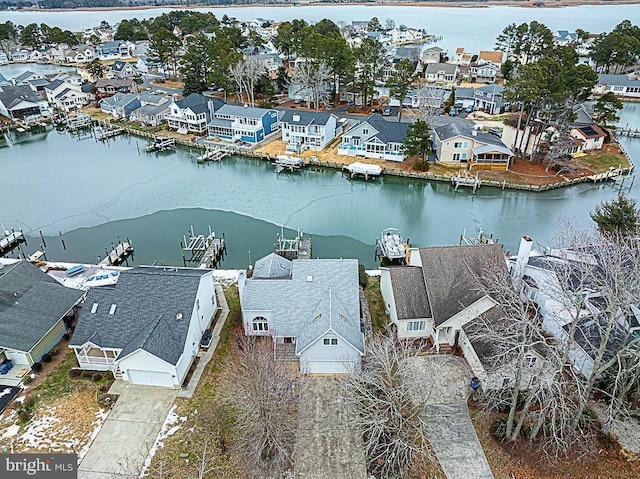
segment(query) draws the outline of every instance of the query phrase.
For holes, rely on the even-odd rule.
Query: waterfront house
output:
[[[3,260],[0,264],[0,363],[10,359],[17,366],[31,366],[37,362],[57,344],[75,320],[75,308],[84,296],[84,291],[65,287],[27,261]]]
[[[135,49],[135,44],[128,41],[117,40],[113,41],[106,41],[99,44],[96,48],[96,55],[101,61],[128,58],[132,57],[133,52]]]
[[[254,144],[259,142],[269,135],[277,131],[280,127],[280,117],[284,114],[280,111],[276,110],[244,106],[246,107],[225,104],[215,111],[214,115],[208,125],[208,131],[209,137],[235,141],[241,141]]]
[[[210,325],[217,307],[217,303],[211,271],[188,268],[144,267],[120,271],[116,286],[90,288],[70,345],[75,352],[79,367],[86,370],[111,371],[116,378],[121,378],[131,384],[159,386],[177,389],[181,387],[199,350],[200,342],[204,332]]]
[[[122,78],[122,79],[138,77],[141,74],[133,64],[121,61],[115,61],[112,65],[110,69],[106,72],[106,76],[110,78]]]
[[[338,154],[350,156],[361,156],[368,158],[402,162],[406,156],[402,149],[402,144],[406,136],[409,124],[405,123],[386,121],[380,114],[373,114],[361,122],[355,125],[343,134],[342,141],[338,148]]]
[[[48,84],[48,81],[44,75],[39,73],[35,73],[30,71],[26,71],[12,79],[13,85],[29,85],[33,91],[37,91],[40,86],[40,90],[44,89],[44,85]]]
[[[282,130],[282,141],[287,144],[286,150],[299,153],[308,149],[321,150],[326,146],[335,138],[337,117],[333,113],[287,110],[281,120]]]
[[[211,116],[211,111],[216,103],[210,102],[208,98],[198,93],[193,93],[180,100],[173,99],[168,111],[165,116],[169,129],[176,129],[178,133],[185,134],[190,132],[197,133],[201,133],[207,131],[207,125]]]
[[[496,65],[501,68],[504,56],[504,52],[500,51],[480,51],[477,58],[476,63],[480,64],[480,65],[484,64],[489,63]]]
[[[130,121],[136,121],[142,124],[150,126],[157,126],[165,122],[165,115],[169,112],[172,100],[162,95],[144,92],[139,95],[141,106],[132,112],[130,116]]]
[[[483,132],[473,122],[457,118],[449,118],[444,124],[434,127],[435,141],[435,150],[437,161],[450,166],[456,166],[467,169],[480,169],[503,170],[507,169],[514,154],[497,136]]]
[[[423,51],[421,56],[421,60],[423,64],[434,63],[441,63],[446,55],[446,51],[439,47],[433,46]]]
[[[640,98],[640,80],[637,76],[621,74],[600,74],[598,77],[598,85],[594,88],[593,93],[598,96],[606,93],[611,92],[618,97],[623,98],[635,99]]]
[[[98,103],[99,106],[104,113],[110,114],[116,118],[126,118],[130,116],[130,114],[141,106],[139,94],[117,93],[110,97],[102,98]]]
[[[454,55],[450,62],[458,65],[465,66],[469,66],[471,62],[473,55],[470,53],[465,51],[464,47],[458,47],[456,50]]]
[[[428,84],[433,84],[447,86],[453,85],[456,81],[458,73],[458,65],[451,63],[428,63],[425,69],[425,79]]]
[[[89,45],[80,45],[82,46],[75,47],[65,51],[64,55],[67,62],[74,63],[84,63],[92,61],[96,57],[96,53],[94,49]]]
[[[474,109],[482,110],[490,114],[499,114],[504,105],[504,101],[503,94],[504,88],[502,85],[492,84],[476,88],[474,91]]]
[[[582,142],[580,150],[583,151],[595,150],[603,147],[606,135],[602,129],[597,124],[592,124],[594,125],[579,126],[572,128],[570,134],[579,141]]]
[[[83,91],[81,86],[62,79],[58,79],[50,82],[45,88],[46,97],[49,103],[56,108],[68,112],[73,111],[90,103],[94,98],[93,94]]]
[[[273,342],[276,359],[299,362],[300,371],[305,374],[343,374],[358,371],[365,351],[360,305],[358,279],[358,261],[353,259],[299,259],[289,260],[273,253],[255,262],[254,269],[239,274],[238,283],[244,333],[249,336],[270,336]]]
[[[490,62],[478,63],[471,63],[469,70],[469,81],[475,83],[494,83],[501,72],[501,67],[497,64]]]
[[[37,96],[30,86],[24,84],[11,87],[3,87],[0,91],[0,115],[13,119],[18,120],[38,118],[42,116],[51,114],[46,101]]]
[[[11,53],[11,60],[14,62],[25,62],[29,60],[29,51],[25,50],[18,50]]]
[[[132,79],[100,79],[95,82],[96,93],[98,98],[102,98],[111,96],[117,93],[124,93],[133,94],[138,93],[138,88],[136,82]]]

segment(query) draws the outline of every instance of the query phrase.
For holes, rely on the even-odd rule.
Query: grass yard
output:
[[[579,158],[580,162],[586,165],[597,173],[607,171],[610,167],[617,168],[621,166],[624,168],[628,167],[629,163],[627,159],[617,154],[610,152],[606,152],[595,155],[589,155]]]
[[[368,303],[371,316],[373,333],[375,334],[384,333],[389,322],[385,312],[386,310],[385,304],[380,292],[380,276],[375,277],[368,277],[367,285],[364,289],[364,293]]]

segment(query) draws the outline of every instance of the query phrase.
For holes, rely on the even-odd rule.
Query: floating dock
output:
[[[459,186],[464,186],[471,187],[474,193],[481,185],[482,181],[479,177],[477,171],[475,177],[469,176],[467,170],[460,170],[456,176],[452,177],[451,181],[454,188],[456,192]]]
[[[122,134],[125,132],[125,129],[121,127],[113,128],[106,128],[100,127],[95,130],[95,134],[97,139],[101,141],[104,141]]]
[[[206,161],[215,161],[213,162],[221,161],[222,159],[230,154],[230,151],[224,148],[206,148],[204,153],[196,157],[196,161],[199,163],[203,163]]]
[[[175,146],[176,140],[175,138],[161,137],[156,137],[153,143],[150,144],[145,147],[145,152],[159,152],[174,148]]]
[[[118,241],[117,245],[112,244],[112,249],[110,252],[105,250],[106,257],[97,264],[100,266],[118,266],[124,263],[128,263],[128,258],[134,256],[134,249],[132,243],[128,238],[126,242]]]
[[[459,241],[459,245],[489,245],[498,243],[498,238],[494,239],[492,234],[485,236],[482,229],[479,230],[478,236],[474,237],[467,236],[466,228],[461,235]]]
[[[304,164],[304,159],[300,157],[296,157],[288,155],[277,155],[275,163],[275,172],[279,173],[287,169],[292,172],[297,169],[301,168]]]
[[[0,258],[13,250],[17,248],[21,248],[20,244],[25,243],[26,245],[26,238],[22,230],[18,231],[19,232],[13,231],[9,232],[3,228],[0,238]]]
[[[93,122],[92,118],[88,115],[84,114],[78,114],[67,117],[66,121],[66,125],[69,130],[74,130],[86,128],[90,128],[93,126]]]
[[[191,227],[189,238],[183,237],[183,242],[180,243],[184,266],[188,263],[196,263],[198,268],[216,268],[223,259],[226,249],[226,243],[224,233],[221,238],[217,238],[209,225],[209,233],[207,236],[194,234],[193,227]]]
[[[276,244],[273,252],[289,260],[298,259],[310,259],[312,256],[312,239],[311,235],[304,236],[306,235],[299,231],[295,239],[288,239],[284,237],[283,231],[278,235]]]
[[[362,176],[365,180],[379,176],[382,172],[382,167],[378,165],[358,162],[354,162],[354,163],[346,166],[343,168],[350,173],[350,177],[353,178],[356,176]]]

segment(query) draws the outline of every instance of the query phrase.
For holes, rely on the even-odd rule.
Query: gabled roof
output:
[[[58,80],[54,80],[49,83],[45,88],[46,89],[52,91],[54,90],[65,82],[65,80],[59,79]]]
[[[502,94],[504,88],[502,85],[492,84],[488,84],[490,85],[485,85],[476,89],[478,91],[479,91],[493,95],[497,95]]]
[[[120,92],[113,95],[113,96],[101,99],[99,103],[104,104],[110,105],[112,107],[123,107],[136,100],[139,98],[137,94],[122,93]]]
[[[491,152],[497,152],[505,154],[512,156],[513,152],[505,146],[499,145],[485,145],[483,146],[476,147],[472,149],[473,154],[476,155],[483,154]]]
[[[95,84],[96,88],[103,88],[107,86],[114,86],[118,88],[125,86],[130,86],[134,83],[134,79],[123,79],[117,78],[115,79],[99,79]]]
[[[216,111],[216,114],[228,115],[237,117],[252,118],[262,118],[266,114],[272,110],[262,108],[252,107],[245,107],[236,105],[224,104],[220,109]]]
[[[175,366],[183,352],[201,278],[208,271],[186,268],[141,267],[120,272],[118,282],[113,286],[95,287],[89,290],[87,297],[71,342],[71,346],[81,346],[89,342],[99,347],[121,349],[120,358],[141,349]]]
[[[84,295],[83,291],[65,287],[27,261],[23,260],[11,265],[6,265],[0,268],[0,346],[26,352],[31,350],[65,315]]]
[[[331,113],[325,112],[314,112],[306,111],[286,110],[281,120],[284,123],[299,125],[326,125],[331,117],[335,115]]]
[[[639,87],[640,85],[640,79],[635,79],[623,74],[598,74],[598,86],[605,86],[609,85],[614,86],[623,86],[632,87],[630,86]]]
[[[13,79],[16,85],[26,80],[32,76],[36,74],[35,73],[30,71],[26,71],[24,72]]]
[[[430,318],[432,315],[426,290],[422,268],[413,266],[388,267],[395,302],[397,317],[400,320],[406,320],[422,318]]]
[[[598,125],[595,124],[587,126],[582,126],[575,129],[586,139],[590,139],[594,138],[605,137],[606,135]]]
[[[395,121],[387,121],[380,114],[374,113],[364,121],[368,123],[379,132],[374,136],[381,140],[385,144],[390,142],[401,143],[403,142],[406,136],[409,125],[408,123],[403,123]]]
[[[507,268],[501,244],[486,245],[452,246],[421,248],[419,250],[425,284],[435,325],[438,326],[486,295],[478,289],[477,277],[483,274],[489,266],[494,267]]]
[[[572,111],[576,116],[573,124],[591,125],[595,123],[593,120],[592,114],[587,108],[584,104],[578,104],[573,106]]]
[[[182,109],[189,109],[195,113],[202,113],[208,111],[208,99],[201,94],[197,93],[192,93],[186,97],[181,100],[176,101],[177,106]]]
[[[169,109],[171,103],[169,99],[166,99],[165,102],[161,103],[158,105],[153,104],[149,104],[142,106],[133,112],[137,115],[143,114],[147,114],[156,115],[162,113]]]
[[[455,99],[462,99],[466,98],[469,99],[473,99],[474,97],[474,88],[459,87],[455,89]]]
[[[439,72],[443,71],[447,74],[455,74],[459,65],[447,63],[428,63],[425,70],[425,74],[435,74]]]
[[[501,51],[480,51],[478,57],[478,61],[483,60],[494,63],[498,64],[502,64],[503,60],[504,53]]]
[[[290,278],[291,274],[292,262],[289,260],[275,253],[272,253],[256,261],[253,271],[252,278]]]
[[[434,131],[438,138],[443,141],[457,137],[463,137],[477,141],[486,145],[493,145],[497,147],[507,148],[505,144],[498,137],[482,131],[476,130],[474,136],[474,129],[475,125],[472,121],[461,119],[462,118],[451,117],[448,122],[434,127]]]
[[[7,109],[11,109],[20,103],[24,101],[30,102],[38,104],[41,100],[33,91],[29,85],[15,85],[17,86],[4,88],[0,92],[0,102],[2,102]]]

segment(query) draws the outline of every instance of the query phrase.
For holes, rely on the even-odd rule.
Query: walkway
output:
[[[177,391],[168,388],[149,386],[127,385],[121,380],[113,384],[121,388],[119,397],[88,452],[78,467],[78,479],[111,479],[115,477],[137,477],[153,443],[159,432],[175,400]]]
[[[306,377],[300,401],[298,424],[294,454],[294,479],[366,479],[366,465],[363,442],[356,429],[348,425],[354,423],[347,416],[341,397],[342,379],[333,377]]]
[[[413,358],[415,364],[411,371],[416,375],[409,379],[415,383],[412,389],[414,396],[412,400],[425,405],[422,418],[426,425],[426,435],[446,477],[450,479],[493,479],[493,475],[477,436],[469,415],[466,402],[469,394],[469,382],[471,374],[466,362],[461,358],[448,355],[433,355]]]

